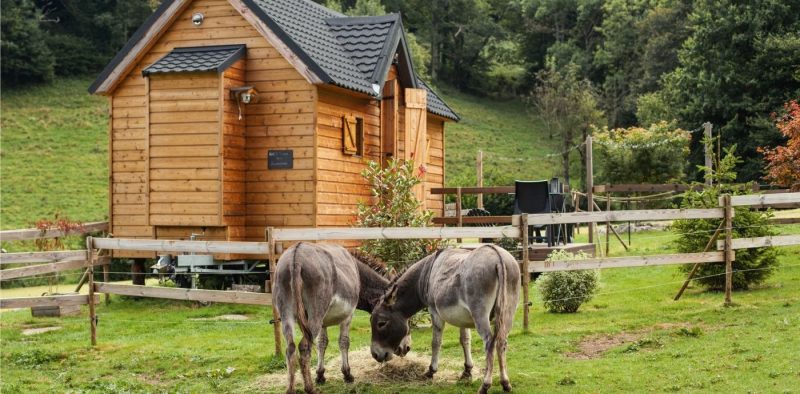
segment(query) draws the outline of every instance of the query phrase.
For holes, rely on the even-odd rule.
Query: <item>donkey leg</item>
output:
[[[501,379],[501,383],[504,391],[508,392],[512,391],[512,386],[509,379],[507,371],[506,357],[507,343],[508,342],[507,338],[499,338],[499,336],[496,340],[496,348],[498,357],[499,367]]]
[[[432,326],[432,340],[431,353],[432,351],[431,363],[428,371],[425,375],[426,378],[433,378],[434,374],[437,372],[438,368],[439,355],[441,347],[443,330],[445,323],[436,312],[430,311]]]
[[[349,333],[352,317],[352,315],[345,319],[340,325],[339,345],[342,361],[342,365],[341,369],[345,383],[352,383],[354,379],[351,373],[349,363],[349,350],[350,342]]]
[[[471,372],[473,367],[473,362],[471,354],[471,337],[469,328],[460,328],[460,342],[462,346],[464,353],[465,361],[464,366],[464,370],[460,378],[463,379],[470,380],[472,376]]]
[[[310,372],[312,342],[312,340],[304,335],[299,345],[300,357],[300,365],[304,383],[304,389],[307,394],[315,393],[317,392],[314,387]]]
[[[325,370],[325,361],[324,356],[329,342],[328,337],[327,328],[323,327],[320,332],[318,339],[318,360],[316,374],[317,374],[316,381],[317,384],[323,384],[327,381],[324,376]]]
[[[495,345],[488,314],[488,312],[481,317],[475,319],[475,323],[476,329],[480,335],[484,343],[484,349],[486,356],[486,368],[482,385],[478,392],[484,394],[488,392],[492,382],[492,373],[494,357],[494,351]]]
[[[281,326],[287,344],[286,351],[286,362],[288,373],[287,389],[286,392],[294,394],[295,392],[296,352],[296,348],[294,340],[294,329],[293,324],[294,318],[287,314],[282,314]]]

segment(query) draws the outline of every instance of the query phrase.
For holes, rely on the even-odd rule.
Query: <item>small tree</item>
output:
[[[663,183],[680,180],[684,177],[685,164],[689,153],[690,133],[678,128],[674,128],[668,123],[663,121],[653,124],[647,128],[638,127],[597,130],[593,133],[598,160],[598,178],[601,182],[612,183]]]
[[[725,150],[725,156],[717,163],[717,169],[713,174],[714,186],[696,189],[687,191],[681,204],[681,208],[713,208],[719,206],[718,199],[722,194],[745,195],[750,189],[748,185],[731,185],[738,175],[732,170],[739,161],[735,154],[735,146]],[[747,289],[751,285],[763,282],[771,273],[770,267],[777,265],[777,250],[772,247],[737,250],[733,268],[733,288],[738,290]],[[681,253],[694,253],[703,251],[710,238],[721,223],[721,219],[688,219],[675,221],[671,227],[679,234],[674,244]],[[732,223],[732,233],[734,238],[771,236],[776,234],[769,222],[772,215],[771,211],[755,211],[743,206],[743,208],[736,208]],[[696,281],[710,290],[722,290],[725,285],[725,264],[701,264],[695,274]],[[686,273],[693,267],[687,265],[683,265],[679,268]]]
[[[779,146],[773,149],[765,148],[759,148],[759,152],[763,153],[767,162],[765,179],[775,184],[791,187],[790,188],[795,191],[800,191],[800,106],[797,101],[793,100],[785,103],[784,107],[786,112],[783,116],[778,117],[776,121],[776,126],[787,139],[786,146]]]
[[[402,161],[390,160],[385,168],[381,168],[380,163],[369,161],[366,169],[362,171],[362,175],[371,186],[372,200],[359,202],[356,224],[359,227],[426,227],[432,225],[433,212],[421,209],[421,203],[416,197],[412,189],[422,181],[415,173],[413,161]],[[364,252],[381,259],[391,267],[399,270],[425,256],[440,246],[441,242],[434,240],[381,240],[366,240],[361,248]]]
[[[545,309],[553,313],[576,313],[582,304],[590,300],[593,296],[598,284],[598,276],[595,270],[578,270],[576,271],[559,271],[544,273],[537,281],[537,287],[542,297]],[[547,261],[580,260],[588,259],[588,255],[582,252],[576,254],[566,251],[555,251],[548,256]]]

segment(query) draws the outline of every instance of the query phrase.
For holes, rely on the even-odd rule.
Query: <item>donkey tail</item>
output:
[[[295,314],[302,333],[304,337],[313,342],[311,331],[308,322],[305,308],[302,297],[303,283],[301,274],[303,265],[298,262],[297,256],[300,247],[303,243],[298,243],[294,249],[292,260],[289,267],[290,279],[290,286],[293,295],[295,307]]]
[[[507,298],[508,286],[507,281],[508,273],[504,258],[498,249],[498,247],[493,245],[492,248],[498,256],[498,262],[496,268],[499,282],[495,307],[495,330],[491,340],[492,346],[496,343],[497,338],[503,338],[507,337],[509,331],[510,325],[507,321]]]

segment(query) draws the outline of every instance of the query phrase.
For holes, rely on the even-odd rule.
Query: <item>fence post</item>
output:
[[[528,228],[528,214],[522,213],[520,220],[522,252],[522,276],[523,298],[523,311],[524,315],[523,326],[525,332],[529,331],[529,315],[530,311],[529,288],[530,277],[529,268],[529,251]]]
[[[592,212],[594,208],[593,205],[593,168],[592,145],[592,137],[590,134],[586,139],[586,186],[587,208],[588,212]],[[588,242],[594,244],[594,222],[588,222]]]
[[[269,276],[269,288],[267,288],[267,284],[265,282],[265,293],[270,292],[274,298],[274,292],[271,290],[274,288],[276,272],[277,272],[277,263],[275,259],[275,242],[273,236],[273,227],[268,227],[266,230],[266,234],[268,246]],[[275,356],[281,356],[282,351],[281,338],[281,320],[273,299],[271,302],[272,313],[273,317],[272,319],[274,335],[275,351]]]
[[[730,194],[723,195],[725,230],[724,252],[725,268],[725,305],[728,306],[732,304],[731,298],[732,286],[732,223],[733,209],[731,203],[731,198]]]
[[[102,267],[103,269],[103,281],[107,283],[110,281],[109,274],[110,261],[111,261],[109,257],[109,263],[105,264],[104,263]],[[110,294],[105,292],[104,297],[104,302],[107,307],[110,303]]]
[[[610,251],[610,236],[611,228],[610,221],[606,221],[606,235],[605,240],[606,244],[605,247],[605,254],[606,258],[609,255]],[[606,191],[607,195],[606,212],[609,212],[611,209],[611,197],[610,192]]]
[[[482,188],[483,186],[483,153],[480,149],[477,154],[476,163],[476,171],[477,187]],[[477,196],[477,208],[482,209],[484,208],[483,193],[479,193]]]
[[[94,256],[93,237],[89,236],[86,239],[87,258],[88,288],[88,297],[89,313],[90,327],[91,345],[95,347],[97,343],[96,338],[97,319],[96,314],[94,290]]]

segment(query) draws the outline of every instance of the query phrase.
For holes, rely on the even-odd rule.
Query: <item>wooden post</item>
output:
[[[713,169],[713,147],[711,143],[712,135],[712,125],[710,122],[706,122],[702,125],[704,128],[704,153],[705,159],[704,164],[707,169],[705,176],[705,184],[710,187],[713,183],[712,179]]]
[[[523,298],[523,310],[524,314],[523,327],[526,332],[529,330],[529,316],[530,310],[529,287],[530,276],[529,269],[529,251],[528,228],[528,214],[522,214],[520,224],[521,230],[522,258],[522,276]]]
[[[277,262],[275,259],[275,242],[273,238],[273,226],[266,229],[266,234],[268,246],[268,253],[270,284],[268,289],[265,283],[265,292],[273,293],[271,288],[274,288],[275,279],[275,275],[277,271]],[[272,303],[273,327],[274,334],[275,350],[275,356],[281,356],[282,351],[281,338],[281,323],[279,313],[273,301]]]
[[[476,171],[477,187],[482,188],[483,186],[483,152],[479,150],[477,154],[476,163]],[[477,208],[482,209],[484,208],[483,197],[483,193],[479,193],[477,196]]]
[[[732,262],[733,258],[732,243],[732,225],[733,209],[731,203],[731,196],[727,194],[723,196],[724,208],[725,234],[724,249],[725,271],[725,305],[728,306],[732,304],[731,298],[732,286]]]
[[[456,210],[457,224],[458,228],[463,227],[462,208],[461,210],[462,200],[462,196],[461,187],[457,187],[456,192]],[[461,243],[462,241],[460,238],[456,240],[457,243]]]
[[[610,251],[610,236],[611,228],[610,221],[606,221],[606,237],[605,241],[606,245],[605,246],[605,256],[608,256]],[[611,197],[609,192],[607,192],[607,197],[606,212],[610,211],[611,207]]]
[[[103,281],[106,283],[110,282],[109,281],[109,271],[110,263],[107,263],[108,264],[103,264],[102,268],[103,270]],[[105,292],[104,297],[104,302],[106,306],[108,306],[110,302],[110,294]],[[109,261],[110,262],[110,258]]]
[[[674,298],[675,301],[679,300],[685,290],[688,286],[700,265],[699,263],[696,263],[688,274],[686,279],[681,288]],[[723,222],[718,227],[709,240],[706,246],[703,251],[704,253],[710,251],[714,245],[725,223]]]
[[[590,134],[586,139],[586,147],[585,145],[586,153],[586,186],[587,208],[589,212],[593,212],[593,168],[592,145],[592,137]],[[594,243],[594,223],[588,221],[588,243]]]
[[[86,239],[87,258],[88,288],[88,297],[89,313],[90,327],[91,345],[95,347],[97,343],[96,338],[96,331],[97,323],[94,290],[94,267],[94,255],[93,238],[89,235]]]

